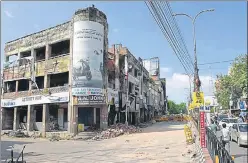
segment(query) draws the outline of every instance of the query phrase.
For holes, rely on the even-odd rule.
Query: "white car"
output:
[[[232,126],[231,133],[231,137],[230,139],[235,141],[237,142],[239,146],[244,145],[248,145],[248,138],[247,140],[248,135],[247,137],[248,131],[248,124],[246,123],[237,123],[239,124],[235,124]]]
[[[232,124],[238,123],[238,119],[236,118],[226,118],[222,119],[219,123],[219,127],[222,128],[222,124],[226,123],[224,124],[226,124],[226,128],[230,128],[229,129],[234,125]]]

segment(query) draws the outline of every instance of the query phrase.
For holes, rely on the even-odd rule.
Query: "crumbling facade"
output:
[[[127,119],[130,125],[150,120],[154,116],[160,114],[164,107],[163,102],[164,93],[161,83],[150,78],[149,73],[144,66],[141,58],[137,59],[127,48],[120,45],[115,45],[108,49],[108,27],[107,18],[105,14],[93,6],[85,9],[81,9],[75,12],[71,20],[65,23],[50,28],[6,43],[5,50],[5,61],[3,73],[3,91],[1,103],[2,109],[2,130],[16,130],[20,129],[25,130],[29,133],[38,132],[45,136],[51,132],[66,131],[66,133],[76,134],[90,127],[99,128],[106,128],[107,126],[117,122],[125,123],[126,119],[126,107],[127,109]]]
[[[13,130],[22,129],[30,132],[37,131],[42,132],[44,136],[48,131],[67,131],[74,134],[81,130],[90,126],[95,126],[99,128],[107,128],[107,107],[105,97],[107,86],[107,72],[106,65],[108,49],[108,27],[106,15],[93,6],[76,11],[71,21],[50,28],[6,43],[5,50],[5,66],[3,72],[3,92],[1,105],[3,109],[2,115],[3,119],[3,130]]]

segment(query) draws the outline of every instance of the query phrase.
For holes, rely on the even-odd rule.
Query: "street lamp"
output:
[[[195,29],[195,22],[198,16],[203,13],[206,12],[212,12],[215,10],[213,9],[209,9],[207,10],[203,10],[198,13],[194,18],[189,15],[184,13],[174,14],[172,15],[175,16],[185,16],[191,19],[193,26],[193,34],[194,50],[194,72],[195,70],[194,83],[195,83],[194,86],[194,91],[197,92],[200,90],[200,85],[201,85],[198,73],[199,70],[197,66],[197,62],[196,47]],[[199,83],[197,85],[196,81],[197,79]]]

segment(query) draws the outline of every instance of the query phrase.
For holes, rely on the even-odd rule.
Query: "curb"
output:
[[[199,155],[197,158],[197,163],[213,163],[213,161],[209,153],[207,148],[201,148],[199,140],[199,136],[198,131],[196,128],[195,124],[191,122],[190,126],[191,126],[192,133],[196,134],[195,135],[195,146],[196,150]]]

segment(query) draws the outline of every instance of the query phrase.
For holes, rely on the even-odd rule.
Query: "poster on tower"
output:
[[[72,95],[76,96],[103,95],[102,89],[103,83],[103,64],[104,42],[104,26],[99,23],[91,21],[78,21],[74,23],[73,46],[72,71]]]

